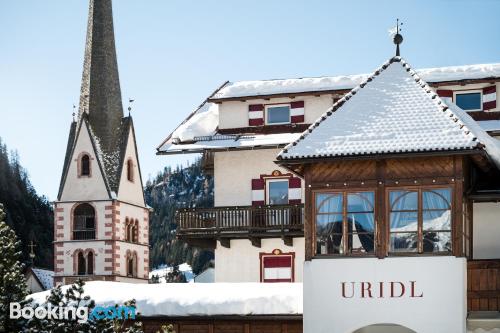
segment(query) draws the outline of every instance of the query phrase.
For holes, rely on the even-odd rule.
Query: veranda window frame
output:
[[[464,108],[464,111],[469,112],[474,112],[483,111],[483,91],[481,90],[458,90],[453,92],[453,100],[456,105],[457,99],[457,95],[474,94],[478,93],[480,96],[480,108],[478,109],[469,109],[465,110]]]
[[[319,258],[338,257],[336,258],[349,257],[375,257],[377,252],[378,243],[379,223],[377,219],[377,214],[378,210],[377,205],[377,188],[367,187],[365,188],[333,189],[320,189],[312,191],[312,221],[314,226],[313,229],[313,256]],[[356,194],[358,193],[373,193],[373,211],[369,211],[365,213],[372,213],[374,221],[373,242],[373,252],[353,253],[349,251],[349,243],[347,240],[349,236],[348,225],[348,221],[347,198],[349,194]],[[317,253],[317,215],[328,215],[339,214],[337,213],[318,213],[318,208],[316,204],[317,194],[341,194],[343,199],[342,206],[342,247],[343,253],[329,253],[325,254]],[[354,212],[362,214],[366,212]]]
[[[452,255],[453,250],[456,245],[454,242],[455,222],[455,201],[454,203],[455,189],[453,185],[423,185],[421,186],[389,187],[386,187],[385,195],[386,207],[385,211],[386,231],[386,240],[385,245],[389,256],[411,256],[434,255]],[[432,230],[436,232],[450,232],[450,237],[451,247],[449,251],[429,252],[423,252],[423,236],[424,232],[423,227],[423,192],[439,190],[445,189],[450,191],[450,200],[449,204],[450,216],[450,230]],[[390,192],[401,192],[403,191],[410,191],[417,192],[417,245],[417,251],[413,252],[409,251],[402,251],[392,252],[390,244],[391,240],[391,234],[400,232],[391,232],[391,222],[390,217],[392,210],[391,211]],[[434,210],[425,209],[425,211],[432,211]],[[437,209],[434,211],[440,211],[443,209]]]

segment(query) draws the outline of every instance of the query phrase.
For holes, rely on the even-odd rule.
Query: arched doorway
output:
[[[366,326],[356,330],[352,333],[416,333],[416,332],[406,327],[400,325],[394,324],[385,323],[381,324],[375,324]]]

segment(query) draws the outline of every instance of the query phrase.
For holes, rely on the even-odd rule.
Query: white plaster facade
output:
[[[260,248],[253,246],[249,239],[234,239],[230,241],[230,248],[221,247],[219,242],[215,251],[215,282],[261,282],[260,253],[272,253],[274,249],[278,249],[285,253],[293,252],[295,254],[294,265],[294,282],[302,282],[303,278],[304,248],[305,250],[304,238],[293,238],[293,246],[286,246],[281,239],[277,238],[262,239]]]
[[[107,190],[105,181],[98,162],[98,157],[94,150],[86,123],[82,122],[80,131],[78,133],[59,201],[55,202],[54,244],[55,278],[55,283],[70,283],[77,278],[121,281],[124,280],[143,283],[148,281],[149,263],[149,210],[145,207],[140,176],[140,170],[136,152],[136,148],[132,131],[129,134],[118,194],[116,197],[110,197]],[[73,214],[76,207],[83,203],[89,204],[94,208],[95,216],[95,239],[87,240],[73,240]],[[90,250],[93,254],[93,274],[84,276],[78,275],[76,254],[80,251],[87,254]],[[84,153],[90,156],[90,176],[81,176],[79,169],[80,158]],[[133,242],[126,239],[126,224],[130,221],[136,222],[138,226],[137,239]],[[136,254],[133,277],[128,276],[127,267],[127,257]],[[127,177],[127,160],[132,160],[134,180],[130,182]]]
[[[280,149],[258,149],[256,150],[251,150],[216,152],[214,158],[214,202],[215,206],[240,206],[251,205],[252,201],[252,192],[251,183],[252,179],[258,178],[263,174],[270,175],[274,170],[278,170],[283,174],[289,173],[289,171],[279,166],[274,162]],[[302,199],[304,192],[303,183],[302,185]]]
[[[366,326],[383,323],[400,325],[406,328],[390,330],[390,332],[406,332],[410,329],[419,333],[465,333],[467,309],[466,304],[466,259],[447,256],[441,257],[414,257],[375,259],[371,258],[314,259],[305,263],[304,268],[304,333],[351,333]],[[379,282],[383,282],[383,289],[381,298]],[[364,282],[365,294],[361,290],[361,282]],[[393,298],[390,282],[394,282]],[[367,290],[368,286],[370,282],[371,298]],[[400,282],[405,286],[403,295]],[[342,283],[346,283],[343,295]],[[354,294],[352,287],[354,282]]]
[[[325,95],[315,96],[312,95],[308,96],[293,98],[284,97],[278,98],[273,98],[269,100],[259,99],[252,99],[242,103],[241,101],[228,101],[224,102],[219,105],[219,129],[248,127],[248,112],[249,105],[256,104],[273,104],[290,103],[296,101],[304,101],[304,109],[305,123],[308,124],[312,123],[324,113],[327,109],[333,105],[333,97],[330,93]]]

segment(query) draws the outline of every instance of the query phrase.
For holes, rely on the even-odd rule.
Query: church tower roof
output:
[[[86,43],[79,111],[80,118],[87,112],[89,122],[95,134],[98,138],[102,149],[107,152],[111,152],[117,148],[117,131],[121,126],[123,111],[116,53],[111,0],[90,0]]]
[[[98,164],[106,183],[109,194],[118,192],[129,134],[134,131],[131,116],[124,117],[117,61],[113,23],[112,0],[90,0],[84,62],[79,105],[78,120],[71,125],[70,134],[59,192],[59,197],[61,196],[75,144],[84,122],[88,129],[98,160]]]

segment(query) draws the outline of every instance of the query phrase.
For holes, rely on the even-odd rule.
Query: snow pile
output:
[[[483,130],[488,131],[500,131],[500,120],[487,120],[485,121],[477,121],[477,122]]]
[[[380,68],[370,81],[354,89],[334,106],[334,113],[330,110],[319,119],[303,134],[302,139],[287,146],[279,155],[283,158],[301,158],[327,156],[348,156],[410,152],[474,149],[477,145],[474,135],[470,133],[456,121],[453,112],[449,110],[443,111],[442,102],[428,87],[411,72],[406,71],[411,67],[401,59],[396,59],[384,69]]]
[[[163,266],[149,272],[149,279],[151,279],[155,275],[159,277],[159,283],[166,283],[166,275],[171,272],[173,271],[173,266]],[[186,263],[184,263],[180,265],[179,264],[178,268],[180,272],[184,274],[188,283],[194,282],[194,274],[190,265]]]
[[[215,283],[185,284],[181,283],[163,284],[134,284],[115,282],[93,281],[85,284],[85,294],[90,296],[98,305],[109,306],[122,303],[134,298],[137,302],[137,311],[146,316],[202,316],[225,315],[300,315],[303,311],[303,292],[301,283]],[[40,304],[46,301],[49,291],[29,295],[36,302]],[[69,287],[64,285],[63,291]]]
[[[305,92],[310,91],[322,91],[351,89],[360,84],[369,77],[369,74],[360,74],[356,75],[338,76],[310,78],[283,79],[271,80],[242,81],[230,83],[215,94],[213,98],[218,99],[253,96]],[[492,64],[480,64],[472,65],[431,68],[416,70],[417,74],[424,80],[428,82],[439,82],[454,81],[468,79],[477,79],[495,77],[500,77],[500,63],[494,63]]]
[[[187,141],[193,141],[195,137],[214,135],[219,122],[218,115],[219,117],[218,105],[213,103],[204,103],[195,113],[175,130],[172,134],[172,139],[178,139],[182,142]]]

